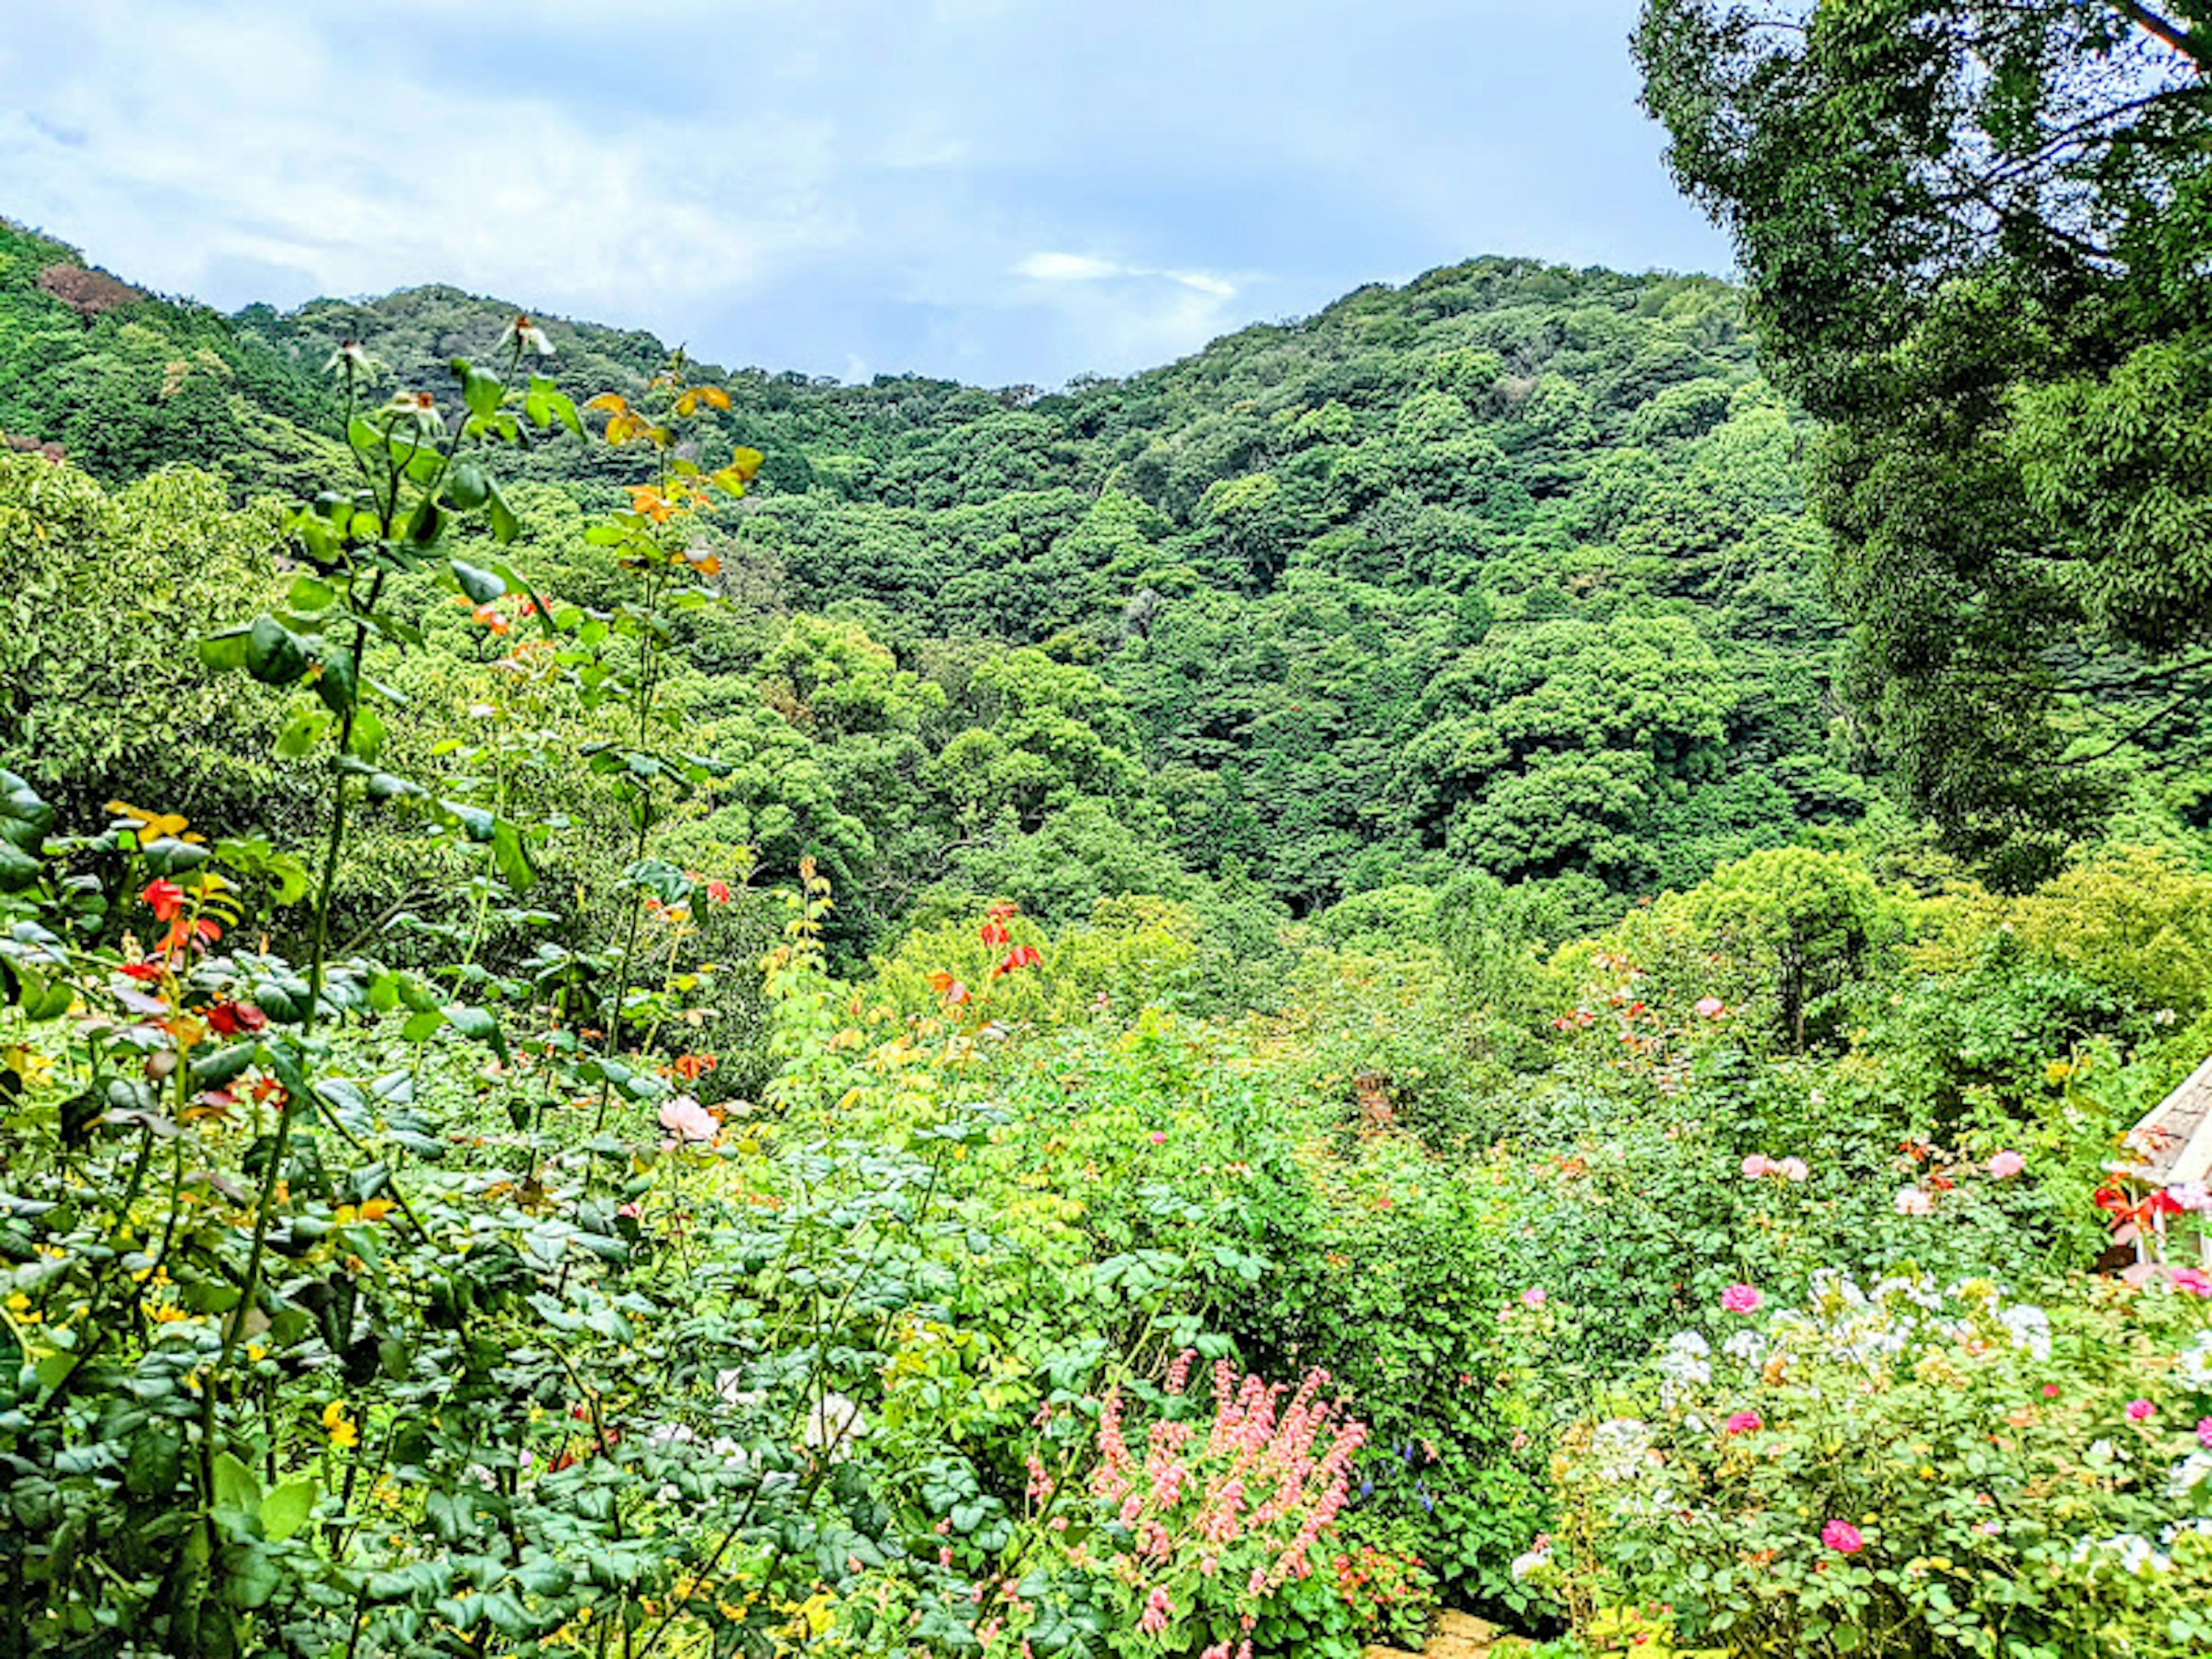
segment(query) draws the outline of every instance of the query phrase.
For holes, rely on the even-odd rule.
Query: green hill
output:
[[[1102,891],[1255,887],[1301,913],[1364,889],[1466,872],[1553,883],[1570,913],[1592,917],[1660,885],[1693,883],[1720,860],[1857,819],[1869,796],[1838,753],[1829,683],[1837,628],[1808,574],[1818,533],[1803,513],[1794,464],[1804,426],[1759,376],[1736,292],[1720,282],[1485,259],[1351,294],[1308,320],[1249,328],[1164,368],[1046,393],[894,376],[863,386],[695,364],[732,395],[701,442],[750,444],[769,456],[758,489],[722,533],[724,613],[694,623],[699,706],[752,724],[739,745],[772,773],[724,825],[775,868],[816,851],[879,929],[935,885],[1015,890],[1048,914],[1086,907]],[[360,341],[398,386],[443,386],[447,359],[493,340],[515,307],[441,287],[228,316],[131,289],[43,238],[0,228],[0,424],[17,447],[51,442],[110,489],[174,462],[224,471],[234,495],[306,489],[331,455],[341,412],[321,369],[341,343]],[[565,440],[528,447],[505,466],[534,535],[524,562],[554,590],[591,601],[577,515],[619,502],[635,472],[619,452]],[[635,396],[670,355],[652,336],[544,318],[566,390]],[[817,719],[815,684],[888,647],[881,673],[927,688],[899,718]],[[790,617],[839,618],[793,645]]]

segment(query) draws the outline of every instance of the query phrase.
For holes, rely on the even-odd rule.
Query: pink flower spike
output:
[[[2005,1180],[2018,1176],[2025,1168],[2026,1160],[2022,1155],[2014,1151],[2004,1150],[1998,1152],[1990,1159],[1989,1172],[1993,1178]]]
[[[1745,1158],[1741,1166],[1741,1174],[1747,1179],[1759,1179],[1775,1172],[1777,1166],[1763,1154],[1754,1154]]]
[[[2131,1421],[2144,1422],[2154,1414],[2156,1407],[2149,1400],[2139,1397],[2130,1401],[2126,1408],[2126,1413]]]
[[[1522,1293],[1520,1300],[1524,1306],[1533,1310],[1542,1307],[1548,1299],[1547,1291],[1541,1287],[1530,1287]]]
[[[1764,1427],[1762,1416],[1756,1410],[1747,1410],[1733,1414],[1726,1419],[1724,1425],[1727,1433],[1736,1434],[1755,1431]]]
[[[1738,1283],[1730,1285],[1723,1292],[1721,1300],[1723,1308],[1729,1312],[1747,1315],[1755,1311],[1763,1303],[1763,1292],[1749,1284]]]
[[[1829,1549],[1846,1555],[1857,1553],[1864,1547],[1864,1539],[1858,1528],[1848,1522],[1838,1519],[1832,1519],[1824,1525],[1820,1535],[1822,1543]]]

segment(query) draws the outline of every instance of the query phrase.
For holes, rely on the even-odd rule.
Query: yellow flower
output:
[[[267,1357],[268,1351],[258,1343],[250,1342],[246,1346],[246,1352],[249,1362],[257,1362]]]
[[[348,1418],[344,1403],[341,1401],[331,1401],[322,1410],[321,1419],[332,1445],[342,1449],[357,1447],[359,1440],[357,1425]]]

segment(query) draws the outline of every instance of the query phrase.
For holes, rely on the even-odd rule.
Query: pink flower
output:
[[[1162,1145],[1165,1143],[1168,1138],[1166,1133],[1161,1130],[1155,1130],[1151,1133],[1149,1139],[1152,1145]]]
[[[1755,1153],[1745,1158],[1741,1166],[1741,1174],[1747,1179],[1757,1180],[1775,1172],[1777,1166],[1763,1154]]]
[[[1728,1433],[1735,1434],[1755,1431],[1765,1426],[1760,1413],[1754,1410],[1747,1410],[1732,1414],[1725,1420],[1724,1428]]]
[[[1723,1292],[1721,1300],[1723,1308],[1729,1312],[1747,1315],[1756,1310],[1763,1302],[1763,1292],[1749,1284],[1738,1283],[1730,1285]]]
[[[1547,1300],[1547,1291],[1541,1287],[1530,1287],[1522,1293],[1520,1299],[1524,1306],[1533,1310],[1542,1307]]]
[[[1849,1522],[1838,1519],[1832,1519],[1824,1525],[1820,1535],[1822,1543],[1831,1550],[1847,1555],[1856,1553],[1864,1547],[1864,1540],[1859,1530]]]
[[[1893,1200],[1896,1212],[1904,1216],[1918,1216],[1931,1213],[1936,1203],[1934,1194],[1917,1185],[1899,1189]]]
[[[720,1130],[717,1119],[694,1098],[686,1095],[673,1097],[661,1107],[658,1115],[660,1126],[669,1132],[669,1138],[663,1140],[664,1148],[684,1144],[713,1142]]]
[[[1804,1160],[1796,1156],[1789,1156],[1780,1160],[1772,1166],[1773,1170],[1792,1183],[1802,1183],[1808,1178],[1809,1170]]]
[[[2139,1397],[2130,1401],[2126,1407],[2126,1413],[2130,1420],[2137,1422],[2145,1421],[2154,1415],[2156,1408],[2153,1403],[2147,1399]]]
[[[2005,1150],[1999,1152],[1990,1158],[1988,1168],[1991,1176],[1999,1180],[2009,1179],[2020,1174],[2025,1167],[2026,1161],[2023,1156],[2016,1152]]]
[[[2185,1267],[2172,1269],[2169,1275],[2170,1283],[2176,1291],[2186,1292],[2201,1297],[2212,1297],[2212,1277],[2197,1268]]]
[[[1710,1019],[1717,1018],[1726,1012],[1726,1006],[1721,999],[1710,995],[1699,1000],[1694,1006],[1694,1012],[1700,1017]]]
[[[2057,1398],[2061,1392],[2059,1386],[2054,1382],[2050,1382],[2044,1385],[2043,1393],[2046,1398]]]
[[[2212,1417],[2207,1417],[2200,1419],[2196,1431],[2200,1444],[2208,1449],[2212,1449]]]
[[[1169,1593],[1164,1586],[1156,1586],[1152,1591],[1139,1625],[1139,1632],[1147,1635],[1156,1634],[1165,1628],[1171,1620],[1172,1606]]]

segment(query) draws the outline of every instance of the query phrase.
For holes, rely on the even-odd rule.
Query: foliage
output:
[[[1635,41],[1649,108],[1668,126],[1675,175],[1735,237],[1767,367],[1826,422],[1813,492],[1832,539],[1832,590],[1856,629],[1851,690],[1912,799],[1941,819],[1953,843],[2020,886],[2044,872],[2128,781],[2126,763],[2200,698],[2206,514],[2201,459],[2208,422],[2204,358],[2208,19],[2197,3],[1862,0],[1824,5],[1649,0]]]
[[[2211,1560],[2203,1480],[2212,1463],[2197,1432],[2212,1382],[2212,1339],[2199,1295],[2162,1288],[2141,1300],[2073,1291],[2050,1309],[2007,1297],[1986,1279],[1952,1285],[1907,1272],[1863,1290],[1849,1275],[1819,1278],[1805,1308],[1735,1316],[1723,1340],[1686,1330],[1656,1358],[1657,1411],[1580,1425],[1565,1445],[1569,1516],[1549,1573],[1570,1601],[1589,1607],[1595,1596],[1658,1597],[1695,1636],[1747,1654],[2189,1652],[2208,1639],[2199,1602]]]

